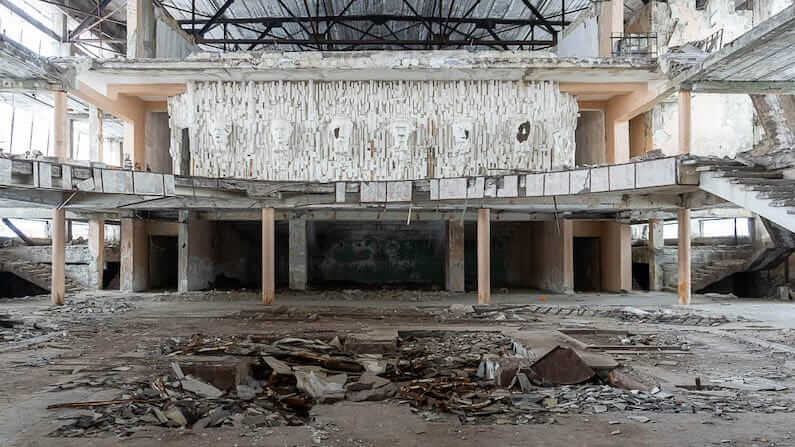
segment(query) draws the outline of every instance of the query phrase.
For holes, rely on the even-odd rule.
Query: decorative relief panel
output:
[[[280,180],[391,180],[495,174],[510,171],[545,171],[574,165],[575,133],[578,112],[575,98],[560,92],[556,84],[550,82],[476,81],[341,81],[325,82],[302,81],[298,82],[191,82],[186,93],[169,99],[172,132],[171,153],[177,167],[183,129],[189,129],[192,175]]]

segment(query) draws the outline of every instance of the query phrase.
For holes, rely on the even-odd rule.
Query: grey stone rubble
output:
[[[142,370],[123,365],[53,387],[58,390],[80,387],[121,388],[116,401],[94,406],[54,432],[53,436],[91,436],[111,431],[123,438],[149,426],[190,428],[197,431],[223,426],[252,428],[308,424],[311,406],[347,400],[354,402],[392,400],[397,404],[406,403],[430,422],[443,413],[455,414],[463,424],[517,424],[554,422],[557,415],[624,413],[630,417],[625,424],[654,420],[653,413],[702,413],[731,420],[733,414],[752,408],[766,413],[795,412],[793,404],[772,394],[714,386],[701,390],[651,388],[647,391],[616,388],[598,376],[580,385],[539,386],[523,368],[511,369],[511,365],[529,364],[530,360],[516,356],[516,342],[499,332],[481,332],[404,331],[391,343],[362,336],[341,335],[321,340],[298,335],[279,338],[260,334],[254,336],[169,338],[155,349],[156,374],[124,378]],[[231,374],[226,387],[218,383],[218,365],[225,365]],[[497,361],[503,369],[489,376],[483,368],[487,361]],[[206,371],[213,371],[209,378],[195,362],[209,362]]]
[[[586,316],[616,318],[620,320],[641,323],[666,324],[696,326],[718,326],[731,322],[727,316],[717,316],[719,317],[700,315],[690,312],[676,312],[670,309],[654,310],[644,310],[630,307],[612,308],[601,308],[589,306],[518,305],[472,306],[472,312],[464,312],[462,308],[451,308],[445,313],[451,317],[519,321],[537,321],[533,315],[565,316],[580,317]]]

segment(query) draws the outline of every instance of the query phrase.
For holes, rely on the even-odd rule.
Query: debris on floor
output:
[[[415,412],[429,415],[446,413],[456,415],[463,424],[511,423],[518,424],[550,422],[558,414],[598,414],[612,412],[708,412],[727,419],[750,403],[741,389],[712,394],[707,390],[677,390],[676,394],[635,380],[625,368],[593,369],[581,354],[569,347],[554,346],[535,356],[540,347],[523,345],[498,331],[402,330],[396,333],[362,334],[325,333],[324,338],[295,334],[286,337],[266,334],[244,336],[214,337],[197,334],[187,338],[170,337],[155,349],[157,368],[116,367],[89,378],[62,382],[55,389],[83,386],[120,388],[124,391],[114,400],[98,402],[75,402],[52,405],[51,409],[76,408],[91,412],[74,416],[73,421],[51,433],[57,437],[92,436],[109,431],[124,438],[148,426],[189,428],[196,431],[225,426],[250,428],[308,424],[311,407],[318,404],[331,404],[344,400],[358,402],[390,400],[397,404],[408,403]],[[754,402],[770,412],[793,412],[795,407],[772,397]]]

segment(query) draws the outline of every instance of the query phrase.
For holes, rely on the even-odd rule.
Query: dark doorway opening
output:
[[[10,298],[40,295],[48,293],[48,291],[9,272],[0,272],[0,298]]]
[[[649,264],[645,263],[632,263],[632,271],[633,289],[640,290],[649,290],[650,281],[649,278]]]
[[[149,276],[151,289],[176,290],[178,285],[178,238],[175,236],[150,236]]]
[[[103,289],[120,290],[120,262],[106,262],[103,272]]]
[[[573,253],[574,263],[573,267],[574,279],[574,290],[580,292],[601,291],[601,250],[599,237],[573,237]]]

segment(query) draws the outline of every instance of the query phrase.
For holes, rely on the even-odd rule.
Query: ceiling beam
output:
[[[88,16],[72,31],[69,34],[70,40],[76,37],[86,29],[91,26],[98,22],[100,19],[92,16]],[[110,0],[101,0],[97,7],[98,12],[97,15],[101,15],[104,9],[110,2]]]
[[[236,0],[226,0],[225,2],[215,13],[204,25],[201,29],[198,34],[203,35],[211,29],[216,25],[220,23],[219,21],[222,17],[225,12],[231,5]]]
[[[4,6],[23,19],[50,37],[59,42],[62,42],[62,36],[61,36],[53,30],[24,11],[9,0],[0,0],[0,5]]]
[[[261,24],[279,26],[285,23],[352,22],[374,22],[378,23],[389,22],[411,22],[440,24],[444,23],[459,24],[472,24],[483,27],[494,25],[514,25],[527,26],[534,25],[543,26],[548,25],[560,26],[572,24],[568,21],[558,20],[548,20],[544,18],[519,18],[515,19],[507,18],[463,17],[415,16],[410,16],[395,14],[366,14],[362,15],[328,16],[298,16],[294,15],[277,17],[269,16],[241,18],[200,18],[195,20],[187,19],[178,20],[177,23],[182,26],[201,25],[209,23],[222,24]]]

